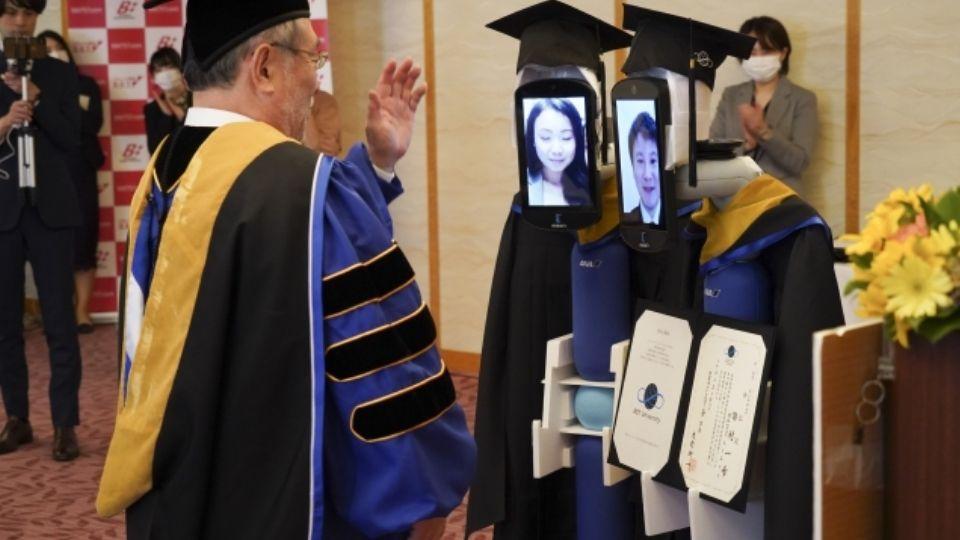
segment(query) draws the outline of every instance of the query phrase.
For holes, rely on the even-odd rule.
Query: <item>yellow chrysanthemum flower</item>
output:
[[[933,187],[929,184],[923,184],[923,185],[905,190],[898,188],[892,191],[890,195],[883,203],[890,205],[898,205],[902,203],[906,203],[912,207],[917,211],[921,211],[920,200],[928,201],[932,201],[933,197]]]
[[[942,224],[937,228],[930,231],[930,240],[933,244],[935,250],[938,255],[946,256],[950,255],[953,249],[957,247],[957,238],[956,231],[952,231],[947,225]],[[957,222],[951,221],[951,225]]]
[[[922,238],[914,238],[912,244],[912,250],[915,255],[931,266],[938,269],[943,269],[945,262],[945,255],[949,254],[944,252],[939,247],[937,242],[930,237],[924,237]]]
[[[876,277],[874,273],[868,269],[864,269],[855,265],[852,267],[853,271],[853,281],[869,283]]]
[[[902,347],[907,348],[909,347],[909,340],[908,336],[911,325],[907,320],[895,319],[894,322],[895,338]]]
[[[878,253],[873,259],[870,269],[871,273],[878,278],[887,276],[894,267],[900,264],[904,256],[912,252],[912,245],[915,240],[911,238],[904,242],[890,241],[885,243],[883,250]]]
[[[855,314],[862,318],[881,317],[886,313],[887,297],[880,286],[876,282],[872,282],[864,290],[860,292],[858,299],[858,307]]]
[[[930,317],[935,316],[938,308],[950,306],[953,302],[948,295],[954,287],[950,278],[942,268],[936,268],[917,257],[907,255],[899,265],[893,267],[887,275],[880,278],[878,282],[884,293],[889,298],[885,310],[899,319]]]

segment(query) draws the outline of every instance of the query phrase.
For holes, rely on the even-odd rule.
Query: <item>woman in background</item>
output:
[[[586,155],[585,127],[580,114],[572,103],[565,99],[550,98],[539,101],[530,112],[525,129],[529,205],[534,206],[569,206],[590,204]]]
[[[745,20],[739,31],[757,39],[751,57],[742,62],[743,69],[751,80],[725,89],[710,131],[710,139],[744,139],[742,152],[755,160],[764,171],[783,181],[802,195],[801,176],[810,164],[811,156],[819,131],[816,96],[812,92],[793,83],[787,76],[790,67],[791,43],[786,30],[780,22],[770,17],[762,16]]]
[[[152,156],[162,140],[183,122],[191,102],[191,97],[182,75],[182,64],[180,55],[172,47],[162,47],[152,54],[149,63],[148,70],[155,87],[151,91],[153,100],[143,106],[148,148]]]
[[[105,158],[98,138],[98,134],[104,122],[100,89],[94,79],[79,73],[79,98],[81,110],[81,140],[80,151],[69,157],[71,174],[74,180],[81,210],[82,222],[76,233],[75,263],[76,317],[79,333],[90,333],[94,330],[89,312],[89,302],[94,284],[99,227],[99,197],[97,183],[97,170],[103,165]],[[54,31],[44,31],[37,36],[44,40],[49,56],[77,67],[65,39]]]

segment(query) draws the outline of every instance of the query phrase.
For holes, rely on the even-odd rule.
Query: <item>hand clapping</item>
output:
[[[769,129],[765,121],[763,108],[758,105],[745,103],[738,106],[738,110],[746,141],[745,148],[750,150],[757,146],[757,141],[763,133]]]

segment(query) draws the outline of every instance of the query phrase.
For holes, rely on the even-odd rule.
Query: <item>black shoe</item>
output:
[[[80,334],[90,334],[94,332],[94,325],[91,323],[82,323],[77,325],[77,332]]]
[[[71,461],[79,456],[79,448],[75,432],[73,427],[54,427],[53,459],[57,461]]]
[[[32,429],[28,421],[20,419],[16,417],[10,417],[0,433],[0,454],[5,454],[17,450],[20,445],[29,443],[33,441],[33,436]]]

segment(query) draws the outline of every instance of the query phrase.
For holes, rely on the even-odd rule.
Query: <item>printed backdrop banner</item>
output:
[[[65,32],[81,72],[97,81],[103,98],[104,124],[99,138],[107,160],[98,175],[100,211],[96,282],[90,307],[92,314],[113,315],[117,313],[119,278],[123,266],[131,197],[149,160],[142,109],[151,96],[153,86],[148,74],[147,63],[152,53],[162,47],[182,48],[186,0],[175,0],[145,13],[142,0],[70,0],[65,3],[67,12]],[[327,44],[327,0],[310,0],[312,25]],[[332,85],[329,63],[325,69],[324,89],[330,92]]]

